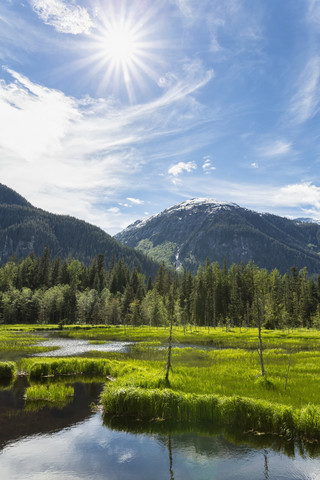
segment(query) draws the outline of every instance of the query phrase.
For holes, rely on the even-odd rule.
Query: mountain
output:
[[[154,276],[158,268],[157,264],[138,251],[124,246],[101,229],[86,222],[69,216],[53,214],[35,207],[13,190],[4,185],[0,184],[0,264],[6,262],[13,254],[18,258],[28,256],[32,251],[37,255],[41,255],[45,247],[49,247],[53,259],[58,256],[62,258],[72,257],[87,264],[91,262],[96,255],[101,254],[105,256],[106,266],[110,266],[113,256],[117,262],[122,257],[130,268],[138,265],[146,275]]]
[[[295,218],[295,221],[305,223],[315,223],[320,225],[320,220],[316,220],[312,218],[308,217],[302,217],[298,218]]]
[[[163,261],[167,264],[176,264],[179,268],[182,264],[194,271],[209,257],[210,261],[218,261],[221,265],[225,259],[227,264],[254,261],[257,266],[270,270],[277,268],[283,274],[294,265],[300,269],[306,266],[309,273],[320,274],[320,225],[316,223],[309,223],[297,221],[266,213],[262,214],[241,207],[233,203],[218,202],[212,199],[192,199],[171,207],[158,214],[142,220],[136,221],[114,237],[128,247],[133,247],[159,261]]]

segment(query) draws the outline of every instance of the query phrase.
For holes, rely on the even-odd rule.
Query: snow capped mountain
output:
[[[140,228],[145,226],[150,221],[163,215],[167,215],[174,214],[178,212],[187,212],[191,215],[198,213],[198,206],[205,210],[207,214],[213,214],[221,209],[240,208],[237,204],[233,203],[224,202],[218,201],[214,199],[208,198],[192,198],[194,199],[187,200],[166,209],[162,212],[153,215],[137,221],[127,227],[121,233],[127,232],[133,228]]]
[[[319,224],[320,226],[320,219],[315,219],[307,217],[299,217],[301,218],[297,218],[293,219],[297,222],[304,223],[312,223]]]
[[[234,203],[223,202],[208,198],[194,198],[182,202],[150,217],[137,221],[118,234],[114,237],[127,246],[136,248],[152,257],[158,261],[163,261],[168,265],[184,266],[195,271],[199,265],[204,263],[207,257],[212,261],[218,261],[221,265],[224,260],[229,264],[253,261],[259,266],[271,270],[277,267],[283,274],[295,264],[299,269],[307,266],[309,273],[320,273],[320,225],[289,219],[266,213],[260,213],[241,207]]]

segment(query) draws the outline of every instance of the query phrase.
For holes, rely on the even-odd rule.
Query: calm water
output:
[[[128,351],[129,347],[133,342],[127,342],[115,341],[107,342],[103,344],[90,344],[88,340],[82,339],[69,339],[61,337],[55,337],[47,340],[43,342],[38,343],[38,346],[49,347],[58,347],[58,349],[47,352],[38,353],[37,356],[51,357],[54,356],[74,356],[82,354],[88,352],[92,351],[113,352],[124,352]]]
[[[308,453],[304,447],[282,442],[278,438],[266,439],[261,437],[231,441],[228,436],[188,433],[135,433],[136,429],[144,430],[138,423],[135,427],[123,425],[118,429],[106,425],[108,419],[103,420],[101,413],[92,413],[90,404],[97,401],[102,385],[75,382],[75,394],[73,402],[61,410],[46,408],[37,412],[26,412],[23,395],[28,383],[27,377],[20,377],[10,389],[0,391],[0,478],[6,480],[76,480],[80,479],[131,480],[212,480],[216,479],[263,480],[320,480],[320,452],[312,446]]]
[[[315,480],[320,478],[320,464],[318,459],[303,458],[297,452],[292,459],[271,449],[260,450],[244,446],[236,446],[219,436],[210,437],[191,434],[165,435],[135,434],[115,431],[103,426],[102,416],[98,413],[86,419],[59,431],[48,434],[37,434],[21,438],[7,445],[0,454],[0,475],[2,479],[11,480],[39,479],[44,480],[106,479],[110,480],[121,479],[158,480],[171,479],[182,480],[244,479],[270,479],[278,480],[311,479]]]

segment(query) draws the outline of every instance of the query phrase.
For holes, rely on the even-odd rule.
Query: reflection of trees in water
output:
[[[169,462],[169,468],[170,480],[174,480],[173,463],[172,446],[172,441],[171,434],[169,434],[168,437],[168,444]]]
[[[264,452],[264,476],[265,480],[269,480],[269,476],[268,459],[268,453],[266,449]]]
[[[227,451],[231,454],[238,455],[252,448],[261,452],[267,451],[268,457],[271,452],[283,454],[289,458],[295,458],[297,453],[302,457],[308,456],[319,459],[320,457],[320,444],[316,443],[304,442],[302,438],[292,439],[275,435],[259,435],[252,433],[232,430],[232,428],[213,426],[209,428],[207,425],[197,425],[189,424],[183,426],[166,422],[150,422],[138,421],[125,417],[109,417],[103,414],[103,419],[104,425],[113,430],[122,431],[128,433],[157,435],[158,441],[168,448],[168,435],[171,435],[171,440],[176,451],[188,449],[188,451],[193,451],[195,455],[204,455],[209,458],[213,458],[220,455],[220,451]]]

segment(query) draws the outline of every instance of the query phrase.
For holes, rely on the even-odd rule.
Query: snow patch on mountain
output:
[[[314,223],[319,225],[320,223],[320,219],[315,219],[307,217],[302,217],[298,218],[293,219],[298,223]]]
[[[139,228],[143,227],[152,220],[159,217],[167,214],[169,215],[173,214],[177,212],[190,211],[188,214],[197,213],[198,207],[205,208],[206,214],[213,214],[220,209],[224,209],[229,210],[233,208],[240,208],[238,204],[233,203],[220,201],[210,198],[192,198],[192,199],[184,201],[176,205],[170,207],[161,212],[137,221],[130,225],[125,229],[121,233],[127,232],[134,228]],[[183,218],[179,217],[179,221]]]

